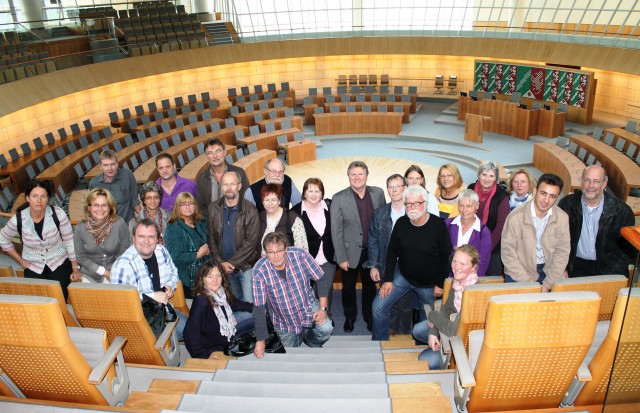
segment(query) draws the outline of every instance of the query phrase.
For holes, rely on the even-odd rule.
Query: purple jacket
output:
[[[481,231],[473,230],[468,243],[473,246],[478,250],[479,254],[478,276],[485,276],[491,257],[491,233],[485,225],[481,224]],[[452,246],[454,249],[457,245],[458,239],[459,226],[451,222],[456,218],[450,218],[445,220],[445,224],[449,230]]]

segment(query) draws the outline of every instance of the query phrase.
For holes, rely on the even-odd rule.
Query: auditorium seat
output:
[[[582,406],[601,405],[605,402],[605,395],[607,408],[617,412],[616,404],[635,404],[636,410],[639,406],[640,400],[640,391],[638,387],[640,380],[640,370],[637,365],[637,361],[640,357],[640,288],[624,288],[619,291],[609,330],[604,340],[593,357],[585,361],[588,365],[591,380],[581,381],[575,378],[563,402],[563,406],[568,405]],[[630,406],[618,406],[625,411],[629,411]]]
[[[10,380],[25,398],[100,405],[122,406],[129,395],[129,376],[121,353],[126,340],[122,336],[114,337],[110,346],[105,331],[96,329],[78,328],[67,328],[58,303],[55,299],[47,297],[10,295],[1,294],[0,299],[0,311],[3,315],[3,327],[0,331],[0,369],[6,374],[5,381]]]
[[[469,354],[465,350],[461,337],[455,336],[451,338],[456,367],[454,378],[455,404],[459,411],[478,412],[554,408],[558,407],[581,365],[593,339],[601,299],[596,292],[570,292],[505,295],[492,298],[487,308],[485,329],[470,333]]]
[[[69,300],[73,307],[75,315],[82,327],[101,328],[107,332],[108,337],[112,340],[118,335],[123,335],[127,340],[127,344],[124,349],[124,359],[129,363],[166,366],[177,366],[180,361],[180,350],[175,329],[177,322],[168,322],[162,334],[156,339],[143,314],[138,291],[134,285],[73,283],[69,287]]]

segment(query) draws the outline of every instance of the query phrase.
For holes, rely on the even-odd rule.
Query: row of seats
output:
[[[377,86],[378,82],[377,74],[370,74],[368,75],[365,74],[361,75],[349,75],[347,80],[347,75],[339,75],[338,80],[338,86],[346,86],[347,84],[351,86],[359,85],[360,86],[370,85]],[[388,74],[382,74],[380,78],[380,85],[389,85],[390,78]]]
[[[449,89],[448,95],[449,94],[455,95],[456,93],[455,91],[457,87],[457,76],[451,74],[448,79],[447,85]],[[443,75],[436,75],[435,80],[435,87],[436,89],[435,94],[443,94],[444,83],[444,79]]]
[[[259,94],[267,93],[276,94],[279,92],[276,88],[276,83],[268,83],[267,86],[267,92],[264,92],[263,85],[253,85],[254,93],[252,94],[249,86],[244,86],[240,87],[240,94],[239,96],[237,88],[228,88],[228,97],[237,97],[238,100],[242,97],[247,98],[251,101],[259,100]],[[282,82],[281,85],[280,91],[290,91],[290,86],[289,82]],[[266,97],[262,99],[267,99]]]
[[[351,86],[349,94],[358,94],[362,93],[369,94],[374,94],[377,90],[378,94],[387,94],[391,93],[389,84],[384,86],[381,86],[377,89],[372,86],[365,86],[363,90],[358,86]],[[346,86],[338,86],[336,89],[336,95],[343,95],[348,93]],[[393,86],[393,94],[404,94],[404,86]],[[322,94],[325,96],[329,96],[333,94],[331,87],[322,87]],[[417,86],[408,86],[407,91],[408,95],[417,94]],[[309,96],[318,96],[318,88],[309,88]]]
[[[0,69],[0,84],[8,83],[10,82],[48,73],[55,72],[56,68],[55,62],[51,60],[48,60],[44,62],[35,62],[24,65],[6,68],[3,70]]]
[[[18,48],[21,40],[18,32],[14,31],[6,31],[4,32],[0,32],[0,44],[2,44],[6,46],[8,45],[12,45]]]
[[[173,51],[195,49],[208,47],[209,45],[206,37],[200,38],[182,39],[163,41],[158,39],[157,43],[149,43],[129,44],[129,53],[131,57],[170,52]]]
[[[11,55],[2,55],[0,59],[0,68],[1,68],[18,64],[31,62],[38,61],[42,61],[49,58],[49,52],[43,52],[37,53],[29,51],[28,52]]]
[[[401,113],[405,112],[403,106],[390,104],[388,105],[378,105],[376,112],[389,112],[389,107],[393,107],[392,112]],[[329,113],[340,113],[340,107],[336,105],[329,106]],[[314,114],[325,114],[325,108],[323,107],[314,107]],[[366,104],[362,106],[362,112],[372,112],[372,105]],[[356,113],[356,106],[348,105],[345,110],[347,112]]]
[[[615,140],[615,135],[611,132],[607,131],[606,134],[600,127],[595,127],[592,136],[595,139],[615,148],[620,152],[626,154],[630,159],[635,161],[640,166],[640,151],[638,151],[638,145],[621,137]],[[630,131],[636,131],[628,124],[625,130]],[[640,139],[640,135],[636,134],[639,140]],[[628,122],[632,123],[634,122],[630,121]]]
[[[242,106],[244,112],[252,112],[256,110],[269,110],[269,103],[264,100],[256,103],[247,103]],[[278,99],[273,101],[273,109],[283,108],[290,111],[291,115],[285,115],[288,116],[293,116],[293,108],[285,108],[284,99]],[[240,107],[236,105],[230,107],[230,113],[235,116],[241,112]],[[286,93],[287,92],[281,92]]]

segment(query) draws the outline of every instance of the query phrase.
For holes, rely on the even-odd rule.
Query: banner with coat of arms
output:
[[[518,92],[524,97],[540,100],[562,103],[579,108],[585,108],[587,104],[587,98],[589,79],[589,73],[546,67],[541,67],[493,62],[475,61],[474,90],[479,91],[508,95]]]

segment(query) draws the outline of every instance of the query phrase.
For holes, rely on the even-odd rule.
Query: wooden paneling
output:
[[[402,129],[402,113],[386,112],[354,112],[350,113],[344,112],[338,113],[328,113],[315,115],[316,131],[317,136],[325,135],[346,134],[368,134],[372,133],[385,134],[399,134]]]

